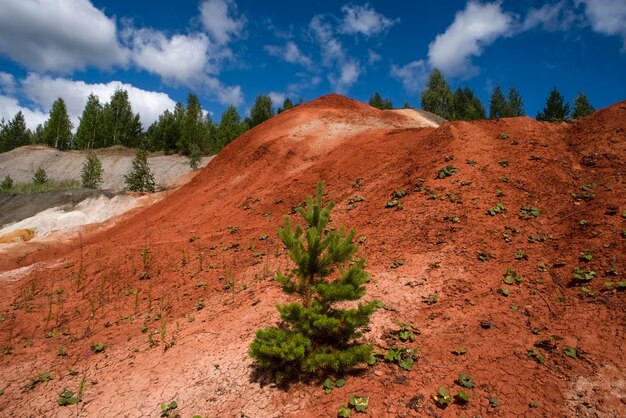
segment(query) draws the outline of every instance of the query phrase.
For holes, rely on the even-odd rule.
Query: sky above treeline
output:
[[[96,94],[105,103],[117,87],[127,89],[134,111],[140,113],[144,129],[178,101],[185,103],[188,93],[193,91],[216,120],[230,103],[246,115],[258,94],[270,94],[276,107],[286,98],[310,100],[329,93],[339,93],[366,102],[376,90],[399,107],[405,102],[419,108],[420,95],[433,68],[440,69],[452,88],[471,87],[487,108],[491,90],[499,84],[505,92],[513,85],[521,93],[527,115],[534,117],[543,107],[550,90],[555,86],[570,102],[582,91],[597,109],[626,99],[626,0],[588,0],[416,1],[394,0],[361,2],[355,1],[160,0],[144,1],[110,0],[0,0],[0,117],[9,120],[21,109],[30,128],[44,122],[55,99],[63,96],[75,126],[90,93]]]

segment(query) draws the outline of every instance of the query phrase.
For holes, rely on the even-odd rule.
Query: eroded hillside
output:
[[[95,232],[67,245],[53,245],[29,255],[4,258],[0,280],[5,297],[0,304],[1,387],[0,406],[4,414],[38,416],[156,416],[162,403],[176,400],[182,416],[314,417],[331,415],[355,393],[371,397],[366,416],[626,416],[626,370],[620,355],[624,350],[626,245],[626,101],[614,105],[572,124],[541,123],[528,118],[438,124],[402,112],[382,111],[333,94],[289,110],[255,128],[229,145],[192,181],[167,198],[103,232]],[[329,199],[336,201],[332,224],[355,228],[372,278],[365,298],[383,301],[365,337],[382,351],[390,347],[405,346],[419,350],[419,358],[410,372],[383,361],[347,376],[345,385],[326,395],[320,382],[296,382],[286,389],[258,380],[246,351],[256,329],[279,321],[274,305],[287,299],[272,278],[274,270],[291,268],[275,230],[284,217],[313,193],[319,179],[325,181]],[[456,393],[459,372],[469,373],[474,383],[467,405],[453,404],[440,409],[431,398],[442,385]],[[82,381],[82,401],[74,406],[60,407],[56,402],[64,388],[77,392]],[[392,337],[400,321],[414,327],[415,342],[402,342]]]

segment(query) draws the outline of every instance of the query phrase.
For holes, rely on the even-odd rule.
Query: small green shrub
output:
[[[44,184],[48,182],[48,179],[46,171],[41,167],[39,167],[34,174],[32,183],[36,185],[40,185]]]
[[[281,285],[284,293],[297,295],[301,301],[277,306],[280,316],[287,326],[259,329],[249,349],[249,353],[259,368],[270,370],[280,379],[288,379],[303,374],[311,374],[321,371],[346,372],[357,364],[366,362],[371,358],[372,346],[356,343],[355,339],[361,336],[361,331],[369,322],[369,317],[377,307],[376,301],[365,304],[359,303],[355,309],[341,309],[334,306],[337,302],[359,300],[365,293],[364,285],[369,279],[369,274],[364,270],[365,260],[353,258],[359,246],[353,242],[355,231],[346,232],[343,226],[336,230],[327,229],[334,203],[322,204],[323,192],[323,183],[319,182],[315,200],[308,198],[306,207],[298,210],[305,223],[305,230],[300,225],[292,229],[290,218],[285,216],[285,226],[278,229],[278,234],[288,251],[289,256],[296,266],[287,276],[277,271],[275,278]],[[327,278],[339,269],[338,278],[331,281]]]
[[[82,167],[81,174],[81,184],[83,188],[97,189],[102,181],[103,173],[102,163],[98,157],[94,152],[89,152],[84,163]]]
[[[126,189],[130,191],[145,192],[155,192],[155,181],[147,160],[147,152],[141,148],[137,153],[135,158],[132,163],[132,168],[130,173],[125,176]]]
[[[447,166],[441,169],[437,172],[437,179],[443,179],[449,176],[451,176],[459,171],[458,168],[455,167],[451,165],[447,165]]]
[[[6,191],[10,190],[13,186],[14,182],[12,178],[8,175],[6,175],[3,180],[1,184],[0,182],[0,190],[2,191]]]
[[[503,203],[499,202],[497,202],[493,207],[488,209],[486,212],[487,215],[494,216],[499,213],[503,212],[507,210]]]

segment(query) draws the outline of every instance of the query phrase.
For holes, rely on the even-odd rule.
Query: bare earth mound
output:
[[[626,102],[621,102],[572,124],[554,124],[519,118],[425,127],[403,113],[382,111],[333,94],[289,110],[251,130],[227,147],[194,179],[167,198],[107,230],[85,235],[82,242],[51,246],[28,256],[7,256],[0,266],[0,285],[5,296],[0,304],[0,345],[6,354],[0,357],[0,409],[8,416],[157,416],[161,403],[176,400],[181,416],[238,417],[333,416],[352,394],[370,396],[366,417],[437,416],[626,417],[626,367],[623,361],[625,310],[623,283],[626,269]],[[421,353],[411,372],[382,361],[346,376],[346,385],[325,395],[320,382],[297,382],[286,389],[258,381],[246,350],[257,328],[277,323],[275,304],[287,300],[272,278],[274,270],[291,268],[275,230],[284,216],[312,193],[319,178],[325,181],[329,199],[336,201],[332,224],[356,228],[372,278],[365,298],[382,300],[386,306],[375,313],[366,339],[379,347],[408,346]],[[459,372],[469,373],[474,383],[467,405],[453,404],[440,410],[432,398],[443,385],[455,394]],[[83,381],[82,401],[74,406],[58,407],[57,400],[64,387],[76,393]],[[415,341],[402,343],[391,337],[399,321],[415,326]],[[400,189],[407,193],[393,203],[392,193]],[[585,283],[572,282],[574,269]]]

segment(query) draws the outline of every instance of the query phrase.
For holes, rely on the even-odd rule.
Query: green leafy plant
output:
[[[568,346],[563,350],[563,354],[567,356],[575,359],[579,357],[577,349],[574,347]]]
[[[469,394],[460,389],[458,389],[456,394],[454,397],[456,403],[460,405],[466,405],[469,401]]]
[[[532,217],[538,217],[540,213],[539,209],[538,209],[534,207],[526,206],[522,206],[519,213],[519,219],[523,220],[527,220],[531,218]]]
[[[351,412],[353,412],[345,405],[341,405],[338,409],[337,413],[337,417],[340,418],[348,418],[351,416]]]
[[[47,371],[32,378],[22,387],[22,391],[24,392],[29,391],[35,388],[38,384],[52,380],[51,372]]]
[[[503,203],[499,202],[498,201],[495,205],[487,210],[486,213],[487,214],[491,216],[495,216],[495,215],[505,211],[507,210]]]
[[[427,296],[423,296],[422,299],[423,302],[429,305],[432,305],[438,302],[439,298],[439,294],[438,293],[434,293]]]
[[[523,250],[519,249],[518,249],[516,253],[515,258],[517,260],[528,260],[528,256]]]
[[[504,273],[503,276],[503,282],[510,285],[514,284],[518,284],[522,283],[523,279],[523,276],[519,275],[519,274],[512,270],[507,268]]]
[[[401,368],[408,371],[412,370],[412,367],[414,363],[418,358],[416,350],[407,348],[389,348],[384,356],[384,360],[388,362],[396,363]]]
[[[415,335],[420,333],[420,331],[414,327],[406,323],[402,322],[397,322],[401,329],[392,331],[391,334],[394,338],[404,342],[408,341],[412,342],[415,341]]]
[[[540,364],[544,364],[545,362],[545,358],[541,352],[536,348],[532,348],[527,350],[527,356],[535,361]]]
[[[437,179],[443,179],[447,177],[451,176],[459,171],[458,168],[455,167],[451,165],[447,165],[447,166],[441,169],[437,172]]]
[[[498,398],[496,397],[491,397],[489,401],[490,405],[490,407],[495,408],[499,406],[500,402]]]
[[[436,395],[433,395],[433,398],[437,406],[441,408],[445,408],[452,402],[452,398],[450,394],[449,389],[445,387],[440,387],[438,390]]]
[[[74,393],[66,389],[65,389],[59,394],[59,398],[57,400],[58,405],[63,406],[73,405],[78,403],[79,401],[78,397],[73,395],[75,394]]]
[[[586,251],[582,252],[579,258],[582,261],[588,262],[592,260],[593,258],[593,256],[591,252],[589,251]]]
[[[403,265],[404,265],[405,261],[402,259],[398,259],[391,262],[390,267],[392,269],[395,269]]]
[[[595,271],[591,270],[585,270],[578,267],[575,267],[572,272],[572,279],[574,283],[585,283],[589,282],[595,277],[597,273]]]
[[[164,418],[166,418],[175,417],[176,415],[173,411],[178,408],[177,402],[174,400],[169,403],[162,403],[160,407],[161,408],[161,412],[160,416]]]
[[[477,256],[478,260],[483,262],[488,261],[493,258],[493,255],[489,253],[485,252],[479,252]]]
[[[376,301],[358,305],[352,309],[341,309],[333,306],[338,302],[359,300],[365,293],[364,285],[369,279],[369,274],[364,270],[365,260],[353,258],[359,246],[352,242],[356,231],[345,232],[344,227],[331,230],[327,228],[334,203],[322,204],[323,192],[323,183],[319,182],[315,201],[309,196],[306,208],[298,210],[306,225],[304,231],[301,226],[292,227],[288,215],[284,219],[285,226],[278,229],[278,233],[296,267],[287,276],[278,271],[275,278],[282,286],[284,293],[297,295],[301,301],[276,306],[286,326],[260,329],[249,348],[249,353],[259,368],[271,370],[280,378],[294,377],[300,374],[310,374],[324,370],[339,372],[347,371],[359,363],[365,363],[371,358],[372,346],[358,343],[354,340],[361,336],[361,329],[369,323],[369,318],[376,308]],[[327,280],[338,269],[338,277],[332,281]]]
[[[468,373],[464,372],[458,372],[458,377],[455,383],[466,388],[472,388],[474,387],[474,383],[471,377]]]
[[[105,344],[101,342],[97,343],[95,343],[91,345],[91,348],[94,353],[99,353],[104,351],[105,349]]]
[[[367,396],[362,396],[352,395],[349,400],[349,405],[354,408],[357,412],[364,413],[367,409],[369,405],[369,397]]]
[[[330,394],[335,387],[340,388],[344,386],[345,384],[345,379],[338,379],[335,383],[332,379],[328,378],[324,380],[323,384],[324,390],[326,394]]]

